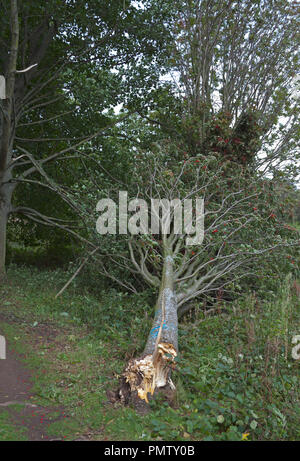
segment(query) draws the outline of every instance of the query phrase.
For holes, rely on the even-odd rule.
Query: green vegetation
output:
[[[0,332],[8,341],[8,359],[0,370],[0,440],[273,440],[299,440],[299,360],[291,355],[294,342],[300,333],[300,200],[299,177],[299,28],[296,2],[273,1],[181,0],[47,0],[0,0]],[[184,229],[176,227],[174,216],[184,207]],[[127,193],[128,213],[121,214],[120,191]],[[163,200],[151,216],[153,199]],[[204,202],[204,234],[201,208],[197,199]],[[102,198],[110,200],[107,214]],[[32,390],[28,386],[28,369],[31,373]],[[108,231],[101,233],[101,221]]]
[[[23,441],[27,440],[25,428],[21,428],[15,425],[12,417],[10,411],[1,409],[0,414],[0,441]]]
[[[146,415],[138,415],[134,409],[109,401],[106,391],[117,387],[119,375],[123,371],[124,361],[140,353],[152,319],[145,319],[145,311],[151,312],[151,292],[146,296],[128,296],[112,290],[97,296],[88,295],[88,290],[74,286],[55,301],[54,296],[66,278],[66,274],[60,270],[40,271],[30,268],[12,266],[9,271],[10,285],[1,289],[2,309],[1,330],[15,350],[24,355],[24,360],[33,373],[33,398],[29,402],[45,408],[47,423],[44,428],[49,438],[72,440],[84,436],[97,440],[299,440],[300,395],[299,390],[299,362],[291,358],[291,338],[300,331],[300,303],[289,279],[263,302],[248,294],[233,304],[223,305],[220,316],[205,316],[200,313],[185,318],[180,327],[180,355],[174,379],[178,389],[176,400],[170,406],[160,398],[150,403],[151,411]],[[0,440],[17,440],[26,438],[26,425],[14,425],[15,407],[0,409]]]

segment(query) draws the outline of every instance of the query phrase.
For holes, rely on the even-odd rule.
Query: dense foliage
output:
[[[3,13],[0,19],[0,72],[7,80],[7,98],[0,101],[0,294],[25,305],[24,322],[43,322],[48,316],[58,323],[69,319],[75,329],[84,323],[91,334],[78,354],[103,355],[109,363],[112,347],[115,351],[107,375],[100,376],[101,385],[117,381],[126,361],[141,354],[151,326],[157,295],[161,295],[167,258],[172,258],[173,281],[179,319],[179,353],[174,379],[178,390],[176,400],[166,405],[163,395],[151,404],[152,412],[143,419],[128,409],[113,408],[114,420],[106,435],[117,438],[124,428],[137,440],[262,440],[299,438],[299,415],[298,362],[291,358],[291,338],[299,333],[300,223],[299,159],[299,79],[297,5],[288,1],[162,0],[75,0],[62,1],[0,0]],[[120,191],[127,191],[128,201],[138,199],[149,205],[152,199],[204,199],[204,238],[201,245],[186,245],[187,231],[176,235],[173,223],[167,233],[143,232],[141,202],[128,214],[129,221],[141,231],[137,234],[98,234],[96,202],[107,197],[118,203]],[[93,429],[100,422],[109,424],[104,412],[97,416],[92,408],[104,402],[104,392],[94,389],[82,397],[90,411]],[[51,383],[38,383],[40,393],[59,402],[64,399],[54,372]],[[86,418],[78,407],[79,385],[70,397],[76,416]],[[11,289],[4,275],[6,265],[13,284]],[[99,396],[96,405],[91,394]],[[150,225],[150,210],[145,213]]]

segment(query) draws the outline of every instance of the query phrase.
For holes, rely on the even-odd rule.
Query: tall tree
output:
[[[181,104],[180,113],[181,119],[177,130],[173,131],[173,136],[182,133],[193,155],[198,149],[209,152],[211,148],[211,121],[215,120],[220,139],[227,139],[228,128],[240,138],[252,158],[257,160],[257,165],[272,174],[272,167],[276,168],[299,161],[297,146],[299,142],[299,127],[297,120],[299,109],[299,98],[294,98],[295,77],[299,72],[298,46],[299,34],[297,21],[299,6],[292,2],[265,0],[261,1],[243,0],[217,0],[190,0],[173,2],[174,13],[172,19],[168,24],[169,30],[173,38],[168,46],[168,55],[167,60],[175,94]],[[167,125],[170,118],[169,108],[160,107],[152,117],[163,126]],[[250,126],[252,132],[257,128],[255,138],[247,139],[246,133]]]
[[[103,116],[102,110],[115,105],[130,93],[118,72],[126,73],[134,59],[139,59],[134,69],[142,74],[142,68],[147,68],[155,80],[157,72],[155,64],[151,67],[151,54],[162,45],[162,25],[153,23],[149,9],[137,9],[133,1],[89,0],[61,2],[54,0],[44,3],[22,0],[9,2],[1,1],[1,33],[0,71],[6,77],[6,99],[1,101],[0,196],[0,274],[5,272],[6,234],[8,216],[15,212],[22,213],[38,222],[67,229],[66,223],[32,208],[26,203],[13,207],[13,194],[18,184],[24,183],[44,188],[59,194],[61,199],[70,207],[74,206],[65,192],[56,183],[50,165],[70,157],[74,150],[79,156],[79,148],[102,135],[105,130],[118,121],[116,117]],[[135,82],[137,87],[146,92],[147,85],[145,78]],[[88,93],[94,96],[94,100],[89,98]]]

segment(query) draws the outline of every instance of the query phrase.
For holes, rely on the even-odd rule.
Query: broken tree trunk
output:
[[[130,360],[123,374],[123,382],[125,385],[121,386],[119,393],[121,400],[128,401],[128,395],[135,397],[134,400],[138,397],[148,403],[148,394],[153,395],[156,389],[163,389],[175,391],[175,387],[171,380],[170,376],[172,367],[174,367],[178,349],[178,329],[176,296],[174,290],[173,269],[174,261],[172,256],[167,253],[164,260],[162,279],[152,328],[149,334],[143,354],[140,358]]]

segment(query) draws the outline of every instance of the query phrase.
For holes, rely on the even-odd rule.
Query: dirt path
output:
[[[23,367],[11,350],[7,347],[6,359],[0,361],[0,406],[4,406],[10,401],[18,402],[22,402],[26,400],[30,397],[30,390],[31,386],[30,377],[30,372]]]
[[[32,373],[24,367],[16,353],[10,347],[9,342],[6,346],[6,359],[0,360],[0,415],[2,410],[7,410],[11,416],[12,421],[17,430],[24,431],[27,441],[56,440],[47,434],[47,425],[56,421],[52,418],[48,417],[49,413],[53,412],[53,408],[49,409],[38,406],[30,402],[32,395],[31,391],[33,384]],[[64,418],[63,412],[56,420]]]

